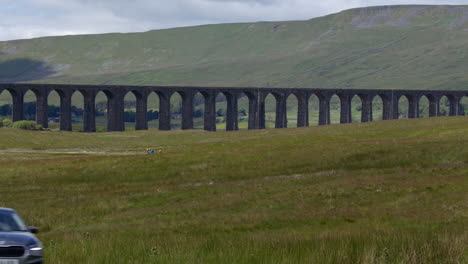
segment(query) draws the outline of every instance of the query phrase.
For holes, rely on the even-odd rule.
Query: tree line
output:
[[[36,102],[28,102],[24,104],[24,116],[26,120],[34,120],[36,115]],[[48,105],[48,118],[60,118],[60,107],[53,105]],[[107,102],[97,102],[96,105],[96,116],[104,116],[107,111]],[[12,112],[12,105],[8,104],[0,105],[0,116],[11,116]],[[136,115],[135,111],[124,111],[124,118],[125,122],[136,122]],[[84,109],[74,106],[71,107],[72,116],[75,118],[79,118],[83,116]],[[159,119],[159,110],[150,110],[146,112],[148,121],[155,120]],[[203,116],[203,111],[199,108],[193,110],[193,117],[198,118]],[[220,108],[215,112],[218,117],[226,115],[225,109]],[[177,109],[171,109],[172,114],[181,114],[182,110],[180,105]],[[135,106],[135,102],[129,102],[125,101],[125,108],[131,108]],[[244,108],[239,110],[240,115],[245,116],[248,114]]]

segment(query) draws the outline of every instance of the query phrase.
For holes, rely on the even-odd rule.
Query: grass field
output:
[[[84,133],[52,131],[34,132],[0,128],[0,206],[16,208],[31,225],[37,225],[42,232],[38,235],[45,245],[47,263],[468,263],[467,203],[468,177],[468,119],[464,117],[444,117],[428,119],[383,121],[361,124],[338,125],[293,129],[209,133],[200,130],[163,132],[154,130],[88,134]],[[148,147],[165,150],[161,155],[145,155],[143,150]]]

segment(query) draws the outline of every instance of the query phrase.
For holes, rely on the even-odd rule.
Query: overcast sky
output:
[[[337,12],[350,8],[381,5],[410,4],[448,4],[457,5],[468,4],[468,0],[452,0],[448,1],[438,0],[414,0],[410,2],[402,0],[261,0],[0,0],[0,40],[7,40],[38,37],[43,36],[115,32],[138,32],[156,29],[205,24],[236,22],[272,21],[285,20],[302,20]]]

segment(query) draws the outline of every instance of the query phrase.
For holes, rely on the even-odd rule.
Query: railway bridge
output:
[[[203,95],[205,104],[204,115],[204,129],[208,131],[216,131],[216,98],[218,94],[223,94],[227,100],[226,123],[226,131],[238,130],[238,99],[242,96],[246,96],[249,102],[248,113],[248,129],[265,129],[265,99],[271,93],[276,101],[276,113],[275,128],[282,128],[287,127],[287,116],[286,99],[293,94],[298,100],[297,127],[309,126],[309,98],[314,94],[319,100],[319,125],[326,125],[330,123],[330,98],[336,94],[340,100],[340,123],[351,123],[351,99],[357,95],[360,99],[362,104],[361,113],[361,122],[372,122],[373,110],[372,100],[376,97],[380,97],[383,103],[382,116],[384,120],[395,119],[399,117],[398,103],[400,98],[404,96],[408,101],[408,118],[419,118],[419,102],[422,97],[426,97],[429,102],[429,117],[435,117],[439,115],[439,101],[444,95],[448,98],[450,105],[449,116],[462,115],[460,99],[468,95],[468,90],[393,90],[371,89],[329,89],[307,88],[261,88],[239,87],[204,87],[168,86],[134,86],[112,85],[82,85],[2,83],[0,87],[0,93],[6,90],[11,94],[13,102],[12,117],[13,121],[24,120],[24,95],[30,90],[36,95],[36,123],[48,128],[48,96],[52,91],[56,91],[60,97],[60,130],[72,130],[72,104],[71,99],[74,93],[82,93],[84,100],[84,113],[83,130],[87,132],[96,132],[96,109],[95,105],[96,95],[101,91],[107,96],[107,131],[121,131],[125,130],[124,115],[124,98],[129,93],[133,93],[136,99],[136,122],[135,129],[140,130],[148,129],[147,111],[149,94],[156,93],[159,98],[159,130],[171,130],[171,112],[170,99],[176,92],[182,97],[182,129],[193,129],[193,100],[196,93]]]

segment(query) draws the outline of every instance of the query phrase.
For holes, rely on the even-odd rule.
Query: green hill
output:
[[[177,131],[165,132],[153,130],[136,132],[87,134],[55,131],[28,131],[0,128],[0,206],[16,208],[31,225],[38,225],[45,249],[47,263],[359,263],[426,263],[430,264],[468,263],[467,202],[468,180],[468,128],[465,117],[383,121],[361,124],[335,125],[295,129],[274,129],[232,132]],[[162,155],[145,155],[144,150],[149,147],[165,149]]]
[[[340,13],[303,21],[265,22],[211,25],[151,31],[143,33],[88,35],[39,38],[35,39],[0,42],[0,82],[25,81],[56,83],[162,85],[235,86],[376,88],[415,89],[466,89],[468,81],[468,6],[384,6],[348,10]]]

